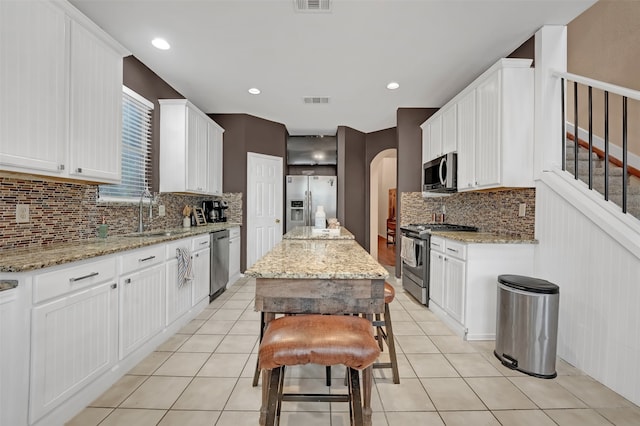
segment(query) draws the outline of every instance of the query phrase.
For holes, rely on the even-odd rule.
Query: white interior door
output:
[[[247,268],[251,267],[255,262],[274,247],[282,239],[283,171],[283,158],[248,152],[247,158]]]

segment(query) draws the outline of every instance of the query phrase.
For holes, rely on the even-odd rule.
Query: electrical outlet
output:
[[[523,203],[519,204],[519,211],[518,216],[521,217],[525,217],[526,213],[526,203]]]
[[[161,217],[165,216],[166,214],[165,206],[163,205],[158,205],[158,216]]]
[[[29,221],[29,205],[27,204],[17,204],[16,207],[16,223],[28,223]]]
[[[441,210],[442,214],[446,214],[446,208],[444,204],[441,206]]]

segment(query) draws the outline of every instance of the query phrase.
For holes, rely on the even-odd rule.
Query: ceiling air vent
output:
[[[329,102],[329,97],[304,97],[304,103],[307,104],[328,104]]]
[[[294,0],[295,10],[299,12],[329,12],[331,8],[331,0]]]

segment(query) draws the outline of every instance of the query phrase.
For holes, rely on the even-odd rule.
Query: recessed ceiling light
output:
[[[399,88],[399,83],[395,82],[391,82],[387,84],[387,88],[391,90],[394,90]]]
[[[261,93],[261,91],[257,88],[252,88],[248,89],[248,91],[250,94],[256,95]]]
[[[154,38],[152,41],[152,45],[157,48],[161,50],[166,50],[170,49],[170,45],[165,39],[159,38]]]

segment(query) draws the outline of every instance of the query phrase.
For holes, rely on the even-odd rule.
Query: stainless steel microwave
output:
[[[457,153],[449,153],[427,162],[423,166],[423,174],[422,189],[424,197],[430,194],[449,193],[457,191]]]

